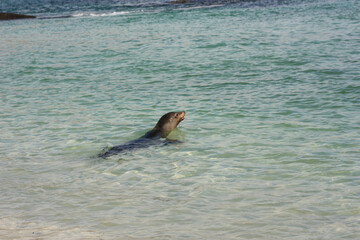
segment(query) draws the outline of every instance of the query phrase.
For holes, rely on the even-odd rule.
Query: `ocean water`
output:
[[[0,21],[0,239],[325,239],[360,239],[360,2],[356,0],[262,1],[203,1],[177,5],[164,1],[24,1],[4,1],[0,2],[0,12],[15,12],[36,15],[39,19]],[[103,148],[123,143],[138,137],[153,127],[165,112],[186,110],[186,118],[170,136],[182,143],[145,149],[103,159],[96,156]]]

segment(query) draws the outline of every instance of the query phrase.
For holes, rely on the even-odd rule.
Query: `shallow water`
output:
[[[101,5],[91,5],[82,0],[79,4],[37,5],[13,5],[2,2],[1,10],[33,14],[47,19],[25,20],[0,22],[0,182],[0,235],[2,239],[327,239],[360,239],[360,233],[360,136],[360,71],[359,67],[360,5],[358,1],[315,0],[311,1],[257,1],[215,5],[195,4],[181,6],[154,2],[107,1]],[[153,127],[160,116],[167,111],[186,110],[186,118],[172,134],[172,138],[182,140],[180,144],[150,148],[102,159],[95,156],[105,147],[119,144],[138,137]],[[47,18],[56,16],[73,16],[68,18]]]

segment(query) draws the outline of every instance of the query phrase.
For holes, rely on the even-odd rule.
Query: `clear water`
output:
[[[76,6],[70,1],[1,1],[1,11],[33,14],[45,19],[8,21],[0,23],[0,239],[360,239],[360,226],[360,2],[355,0],[273,1],[258,1],[230,3],[176,5],[142,1],[79,1]],[[151,128],[163,113],[185,109],[187,117],[171,135],[184,143],[151,148],[103,159],[95,157],[104,147],[119,144],[138,137]]]

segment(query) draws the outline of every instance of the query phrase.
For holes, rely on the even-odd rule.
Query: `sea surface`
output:
[[[0,22],[0,239],[257,239],[315,239],[319,240],[360,239],[360,0],[197,1],[187,4],[173,4],[168,1],[17,0],[1,0],[0,12],[13,12],[34,15],[38,18]],[[156,146],[105,158],[96,157],[103,149],[137,138],[153,127],[161,116],[170,111],[186,111],[186,118],[170,136],[181,143],[164,146]]]

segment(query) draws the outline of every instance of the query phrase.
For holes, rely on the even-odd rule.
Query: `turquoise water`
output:
[[[124,1],[107,2],[102,6],[61,4],[52,8],[47,5],[14,5],[23,13],[33,14],[47,19],[7,21],[0,24],[0,239],[360,239],[360,54],[360,1],[315,0],[311,1],[257,1],[215,5],[195,4],[176,6],[137,2],[133,6]],[[105,147],[120,144],[138,137],[153,127],[161,115],[167,112],[186,110],[186,118],[170,136],[183,142],[179,144],[150,148],[102,159],[95,156]],[[3,4],[2,11],[13,11],[14,6]],[[72,16],[68,18],[47,18],[56,16]]]

